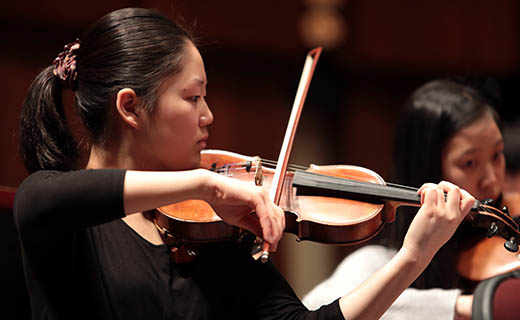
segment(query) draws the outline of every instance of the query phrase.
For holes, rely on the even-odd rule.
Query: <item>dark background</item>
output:
[[[4,2],[0,6],[0,85],[2,96],[0,185],[16,187],[26,175],[17,150],[18,114],[27,88],[38,72],[49,65],[65,44],[81,36],[84,30],[99,17],[112,10],[129,6],[156,8],[166,14],[191,24],[196,20],[196,33],[202,40],[202,51],[208,76],[208,100],[216,120],[210,129],[209,147],[277,160],[278,155],[306,53],[312,47],[322,44],[325,48],[318,64],[296,136],[291,162],[302,164],[355,164],[371,169],[388,180],[393,130],[400,107],[414,88],[428,80],[457,74],[488,79],[489,87],[502,96],[498,109],[505,120],[512,121],[518,116],[517,100],[518,74],[520,65],[519,28],[520,3],[513,0],[484,1],[438,0],[366,0],[360,1],[320,0],[250,1],[126,1],[120,0],[60,1],[35,1],[20,0]],[[297,244],[292,235],[288,235],[274,259],[300,296],[331,272],[337,263],[350,249],[314,244]]]

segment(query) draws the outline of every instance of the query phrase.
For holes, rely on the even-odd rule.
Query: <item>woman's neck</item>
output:
[[[87,163],[86,168],[90,169],[109,168],[118,168],[135,169],[139,169],[139,167],[134,159],[126,152],[121,148],[108,148],[96,146],[92,146],[90,151],[89,158]]]
[[[133,158],[119,148],[113,148],[109,149],[96,146],[92,146],[86,168],[89,169],[112,168],[141,169],[136,164]],[[124,222],[145,240],[155,245],[160,245],[164,244],[162,239],[154,224],[153,220],[149,214],[138,212],[126,216],[122,218]]]

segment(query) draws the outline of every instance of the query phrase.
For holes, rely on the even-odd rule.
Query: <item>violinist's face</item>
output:
[[[154,164],[149,163],[147,167],[157,170],[183,170],[197,168],[200,163],[200,151],[205,148],[208,137],[208,127],[213,121],[213,116],[205,100],[207,79],[202,58],[196,47],[190,41],[186,48],[186,54],[184,58],[182,70],[178,73],[166,79],[159,88],[156,109],[150,114],[150,118],[147,122],[148,139],[149,145],[145,147],[155,155],[146,157]]]
[[[448,142],[443,151],[442,160],[442,171],[443,179],[451,182],[465,189],[469,192],[477,199],[482,200],[488,198],[496,199],[500,194],[503,188],[505,173],[505,162],[503,152],[504,145],[501,133],[495,121],[491,115],[487,113],[485,115],[458,131]]]

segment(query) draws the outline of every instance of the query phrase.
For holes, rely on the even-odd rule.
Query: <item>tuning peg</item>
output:
[[[509,210],[507,206],[503,206],[502,210],[501,211],[508,216],[510,216]]]
[[[504,246],[508,251],[513,252],[517,252],[519,249],[518,245],[516,242],[516,241],[515,237],[511,237],[509,240],[504,243]]]
[[[498,227],[496,223],[494,222],[492,222],[486,234],[487,237],[490,238],[496,235],[498,231]]]

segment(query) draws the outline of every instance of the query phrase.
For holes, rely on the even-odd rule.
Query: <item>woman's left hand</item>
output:
[[[437,185],[429,183],[423,185],[418,191],[421,196],[421,207],[412,222],[406,235],[403,247],[418,256],[424,256],[425,252],[430,259],[436,253],[438,249],[448,241],[464,218],[468,213],[473,205],[475,200],[468,192],[449,182],[443,181]]]

